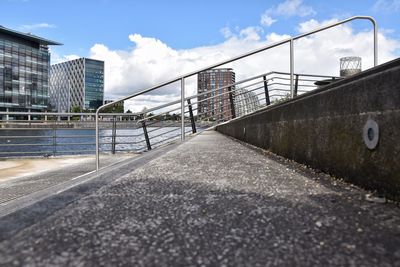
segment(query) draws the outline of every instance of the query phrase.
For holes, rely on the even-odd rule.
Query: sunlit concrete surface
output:
[[[14,159],[0,160],[0,183],[11,179],[24,177],[38,174],[59,169],[65,167],[73,166],[77,164],[85,164],[93,161],[93,157],[89,156],[76,156],[74,157],[46,158],[20,159]]]
[[[68,156],[53,158],[43,158],[9,159],[0,161],[0,204],[29,194],[76,178],[76,177],[95,170],[95,160],[94,156],[88,156],[77,155],[73,156]],[[137,156],[134,154],[119,154],[117,155],[101,155],[101,167],[117,163],[126,159]]]

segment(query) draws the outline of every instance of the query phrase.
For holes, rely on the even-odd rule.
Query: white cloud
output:
[[[290,38],[290,35],[281,35],[273,32],[273,33],[268,34],[266,37],[266,38],[268,42],[269,43],[274,43],[282,41],[286,39]]]
[[[379,0],[374,4],[373,9],[374,11],[378,12],[382,11],[387,12],[396,12],[400,11],[400,0]]]
[[[261,37],[259,35],[263,33],[263,29],[259,27],[247,27],[247,28],[240,30],[239,35],[240,39],[244,40],[245,41],[259,41]]]
[[[260,24],[261,22],[261,25],[269,27],[270,26],[278,20],[272,18],[269,14],[264,13],[263,15],[262,13]]]
[[[22,30],[27,31],[43,28],[56,28],[56,25],[47,23],[38,23],[36,24],[23,25],[19,28]]]
[[[302,0],[286,0],[286,1],[278,5],[278,6],[274,12],[276,15],[289,16],[298,16],[303,17],[316,14],[315,10],[310,6],[304,5]]]
[[[135,44],[131,49],[122,51],[113,50],[102,44],[96,44],[91,48],[90,57],[105,61],[105,95],[107,99],[114,99],[126,96],[179,76],[255,49],[288,38],[288,35],[281,35],[273,32],[264,36],[259,27],[249,27],[232,33],[228,28],[225,29],[227,38],[224,42],[211,46],[206,46],[182,50],[173,49],[159,39],[133,34],[128,37]],[[295,71],[299,73],[307,73],[333,75],[339,75],[339,58],[346,56],[362,56],[363,70],[373,66],[373,45],[372,30],[366,30],[355,33],[349,24],[344,26],[340,26],[297,41],[295,43]],[[285,45],[224,66],[233,68],[236,73],[237,81],[272,70],[289,72],[289,45]],[[179,99],[179,82],[138,98],[134,101],[128,102],[126,106],[133,111],[141,111],[144,106],[149,107]],[[388,37],[383,33],[379,33],[379,63],[396,58],[395,51],[400,48],[400,42]],[[309,20],[299,24],[298,32],[305,32],[335,20],[323,21]],[[196,76],[186,81],[186,95],[196,94]]]
[[[262,14],[260,24],[268,27],[278,20],[273,17],[281,16],[288,17],[294,16],[304,17],[316,14],[315,10],[310,6],[303,4],[303,0],[287,0],[277,5],[279,6],[274,6],[268,9]]]
[[[233,34],[230,29],[229,27],[225,27],[220,30],[221,33],[224,37],[225,38],[227,39],[233,36]]]

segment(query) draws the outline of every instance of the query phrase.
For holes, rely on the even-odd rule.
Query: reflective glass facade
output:
[[[51,66],[50,75],[50,100],[53,110],[60,112],[71,112],[75,106],[81,109],[94,110],[103,104],[104,94],[104,62],[96,60],[84,58],[81,58],[57,64]]]
[[[49,89],[48,82],[49,76],[50,56],[47,45],[30,39],[35,39],[29,36],[25,39],[22,34],[15,36],[13,30],[9,35],[4,28],[0,28],[0,111],[20,111],[25,112],[29,110],[33,111],[44,111],[48,109],[49,103]]]
[[[86,59],[85,62],[85,108],[90,109],[96,109],[103,104],[104,94],[104,62],[90,59]]]

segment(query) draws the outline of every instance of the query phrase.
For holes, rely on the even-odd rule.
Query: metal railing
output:
[[[318,28],[310,32],[286,39],[281,41],[255,50],[221,62],[189,73],[141,91],[122,98],[110,103],[104,105],[98,108],[95,115],[96,121],[96,169],[99,170],[99,155],[100,151],[99,132],[99,115],[101,110],[107,107],[115,104],[124,101],[146,94],[163,87],[171,85],[178,82],[180,83],[180,100],[178,104],[180,104],[181,126],[181,131],[180,135],[182,142],[185,138],[185,110],[186,106],[185,102],[187,99],[185,96],[185,80],[204,71],[213,69],[248,57],[279,46],[289,43],[290,47],[289,56],[290,61],[289,63],[290,67],[289,78],[289,89],[290,87],[289,97],[295,97],[295,85],[294,62],[294,41],[319,32],[344,24],[354,20],[368,20],[373,24],[374,46],[374,66],[378,65],[377,35],[377,25],[374,19],[368,16],[356,16]]]
[[[210,90],[202,93],[189,96],[184,98],[184,114],[181,113],[180,99],[156,106],[141,112],[126,114],[122,114],[133,118],[129,127],[121,126],[128,130],[136,130],[134,134],[128,135],[118,132],[121,128],[119,121],[114,121],[116,125],[112,127],[111,139],[108,143],[104,143],[104,133],[100,135],[100,152],[139,152],[156,148],[181,139],[183,123],[185,135],[194,134],[222,122],[235,118],[240,117],[269,105],[277,103],[290,96],[290,74],[282,72],[268,72],[235,83],[220,87],[216,90]],[[295,85],[294,90],[295,96],[316,89],[315,82],[323,80],[333,81],[340,78],[330,76],[303,74],[295,74]],[[204,106],[208,107],[211,100],[221,100],[221,104],[217,103],[208,110],[204,110]],[[100,114],[99,129],[108,124],[104,124],[104,114]],[[111,144],[111,149],[104,149],[104,144]],[[125,143],[120,138],[126,138]],[[126,146],[121,147],[124,143]]]
[[[0,153],[0,157],[43,156],[52,156],[78,154],[95,154],[95,113],[52,113],[34,112],[30,113],[20,112],[0,112]],[[117,145],[128,145],[135,141],[135,136],[140,136],[141,129],[137,127],[136,120],[138,119],[135,115],[124,113],[120,114],[110,113],[99,114],[102,118],[101,123],[103,130],[100,136],[101,151],[105,153],[110,153],[115,154],[118,150]],[[120,150],[126,152],[133,152],[145,150],[140,148],[140,141],[134,149],[127,148]]]
[[[95,154],[95,113],[35,113],[13,112],[0,112],[0,157],[43,156],[54,156],[76,154]],[[213,90],[190,96],[185,98],[184,114],[185,134],[189,135],[203,130],[224,121],[244,115],[287,98],[290,93],[289,73],[277,72],[269,72],[218,88],[218,93]],[[122,152],[133,153],[149,150],[180,139],[181,133],[181,114],[180,99],[160,105],[139,113],[101,113],[99,123],[101,129],[100,136],[100,152],[113,154]],[[295,74],[295,94],[301,94],[316,88],[315,81],[338,79],[337,77],[301,74]],[[204,110],[214,100],[221,100],[221,104],[217,103],[208,110]]]

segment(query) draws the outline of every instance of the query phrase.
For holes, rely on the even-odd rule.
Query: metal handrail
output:
[[[201,72],[215,68],[250,56],[287,43],[290,43],[290,83],[291,97],[294,97],[294,41],[319,32],[359,19],[364,20],[368,20],[372,23],[374,31],[374,66],[378,65],[377,34],[377,24],[374,18],[367,16],[354,16],[347,19],[334,23],[320,27],[312,31],[293,37],[288,38],[270,45],[254,50],[232,58],[186,74],[177,77],[149,88],[127,96],[101,106],[97,109],[95,118],[96,122],[96,170],[99,170],[99,127],[98,123],[99,113],[102,109],[115,104],[152,91],[170,84],[181,81],[181,114],[182,118],[181,133],[181,140],[185,140],[184,119],[185,83],[185,79]]]
[[[283,92],[288,92],[289,83],[287,77],[291,74],[280,72],[270,72],[263,75],[258,75],[226,86],[213,89],[186,98],[185,109],[185,133],[201,131],[212,125],[248,114],[261,108],[265,105],[269,105],[272,94],[276,90],[274,86],[276,79],[286,83]],[[93,120],[85,120],[85,116],[80,117],[73,114],[69,114],[80,119],[82,121],[65,121],[53,121],[44,124],[39,128],[26,128],[26,119],[15,118],[9,123],[4,119],[0,125],[5,127],[0,129],[0,135],[3,130],[52,130],[52,136],[45,132],[39,135],[20,136],[16,133],[0,136],[0,157],[28,154],[57,155],[76,153],[91,153],[96,151],[90,147],[95,145],[95,141],[88,140],[96,136],[94,134],[70,133],[72,134],[58,133],[59,130],[92,130]],[[134,129],[133,134],[117,133],[116,119],[105,123],[112,134],[105,133],[101,134],[102,153],[122,151],[128,152],[133,151],[137,152],[159,147],[159,144],[169,143],[176,140],[176,134],[180,129],[179,113],[169,119],[164,116],[173,105],[175,111],[181,108],[175,101],[145,110],[147,112],[154,111],[155,115],[145,116],[142,111],[134,121],[120,121],[122,128]],[[309,79],[320,79],[333,78],[330,76],[303,74],[296,73],[296,86],[297,92],[301,92],[300,88],[305,88]],[[219,99],[225,99],[208,111],[200,109],[199,105],[210,100],[215,97]],[[31,144],[30,140],[43,139],[49,141],[38,144]],[[147,137],[144,131],[140,133],[135,130],[146,127]],[[116,118],[115,113],[105,113],[106,116]],[[248,93],[259,101],[248,100]],[[131,117],[130,113],[125,113],[118,117]],[[52,151],[42,151],[46,147],[53,147]],[[234,95],[235,99],[227,100],[230,93]],[[73,124],[73,128],[65,128],[61,126]],[[61,116],[66,113],[55,113],[54,116]],[[27,143],[19,143],[22,138]],[[37,124],[30,124],[30,127],[36,127]],[[137,127],[138,122],[145,124]],[[30,152],[32,146],[36,152]],[[221,90],[225,87],[232,87],[229,89]],[[139,146],[145,142],[147,146]],[[9,152],[5,152],[4,148],[8,148]],[[267,101],[267,91],[270,93]],[[68,145],[68,150],[62,149]],[[93,116],[85,113],[81,115]],[[42,122],[41,118],[35,122]],[[16,149],[20,152],[12,152]],[[16,113],[23,115],[27,113]],[[6,115],[13,112],[6,112]],[[85,150],[80,150],[86,146]],[[214,96],[209,97],[210,93]],[[232,113],[233,108],[236,112]],[[305,92],[310,90],[306,88]]]
[[[290,75],[290,73],[282,72],[272,71],[243,80],[227,85],[217,88],[220,89],[232,88],[232,93],[240,89],[245,89],[249,87],[257,85],[265,82],[262,80],[248,84],[242,87],[236,88],[236,86],[241,84],[255,80],[255,79],[264,77],[275,74],[280,75]],[[146,110],[147,113],[168,107],[172,105],[179,104],[180,100],[176,100],[171,102],[154,107]],[[160,116],[173,111],[181,109],[181,107],[176,107],[176,108],[162,112],[162,113],[140,119],[136,121],[137,125],[144,121]],[[317,75],[298,73],[297,76],[313,77],[324,78],[338,78],[338,77],[323,75]],[[212,90],[204,92],[190,96],[185,98],[185,101],[189,99],[197,98],[200,96],[204,96],[212,92]],[[287,78],[277,76],[273,76],[265,80],[267,82],[275,79],[290,80]],[[215,98],[215,96],[212,96],[201,99],[203,100],[196,102],[198,103]],[[288,84],[274,82],[268,85],[283,85],[288,86]],[[248,90],[250,92],[262,88],[263,86]],[[302,85],[302,87],[317,87],[314,85]],[[298,80],[303,81],[316,81],[318,80],[300,79]],[[217,96],[225,95],[229,94],[229,92],[225,92]],[[271,89],[268,91],[273,91],[277,89]],[[185,108],[189,106],[186,103]],[[289,91],[286,88],[285,91]],[[241,95],[240,93],[236,95]],[[146,125],[150,126],[151,124]],[[187,113],[187,111],[184,112]]]

